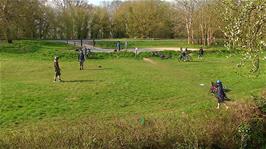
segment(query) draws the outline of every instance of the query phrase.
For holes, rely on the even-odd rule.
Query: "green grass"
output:
[[[179,62],[175,59],[163,60],[156,58],[151,58],[155,64],[143,61],[142,59],[126,58],[96,59],[90,59],[85,62],[85,70],[80,72],[78,63],[74,58],[72,49],[63,44],[42,42],[40,41],[19,41],[12,46],[5,44],[0,46],[1,54],[1,80],[0,117],[0,131],[18,130],[25,127],[30,127],[42,123],[50,127],[55,122],[74,121],[78,121],[86,117],[92,117],[107,120],[115,116],[124,119],[131,117],[146,117],[158,119],[175,119],[183,113],[186,113],[195,118],[204,120],[213,118],[221,114],[215,109],[216,101],[214,97],[208,93],[210,82],[219,79],[223,81],[224,85],[232,91],[227,94],[233,100],[230,102],[252,102],[250,99],[252,93],[258,94],[265,89],[266,75],[266,65],[265,61],[261,61],[261,75],[256,78],[251,78],[244,76],[237,75],[235,72],[235,66],[239,61],[239,55],[235,55],[229,58],[225,58],[225,55],[219,55],[212,53],[206,56],[204,60],[198,61],[194,55],[196,61],[187,63],[183,62]],[[62,79],[65,81],[61,83],[53,83],[54,68],[53,67],[53,54],[59,55],[70,54],[70,60],[66,57],[59,61],[62,68]],[[102,65],[102,69],[97,67]],[[231,105],[230,109],[235,109]],[[201,87],[200,84],[206,84]]]
[[[146,40],[124,39],[118,39],[114,40],[98,40],[96,41],[96,45],[97,47],[114,49],[116,46],[117,41],[121,41],[121,48],[124,48],[125,41],[128,41],[128,48],[137,48],[135,47],[142,48],[158,48],[165,47],[163,48],[172,47],[180,47],[187,48],[185,47],[192,48],[199,48],[202,46],[200,45],[188,45],[186,40],[179,39],[177,40],[172,39],[166,40]]]

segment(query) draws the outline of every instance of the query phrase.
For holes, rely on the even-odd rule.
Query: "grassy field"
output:
[[[210,138],[213,132],[204,126],[219,124],[223,126],[219,133],[229,135],[216,143],[221,147],[227,147],[228,143],[234,136],[230,133],[235,132],[235,128],[251,114],[248,107],[254,105],[251,98],[252,94],[259,95],[266,90],[266,62],[261,60],[261,72],[260,76],[253,78],[237,74],[235,68],[240,56],[236,55],[226,58],[230,54],[219,55],[212,53],[208,54],[203,60],[198,60],[194,54],[194,62],[179,62],[175,59],[160,60],[159,58],[150,58],[148,62],[141,59],[129,58],[90,59],[85,62],[85,70],[81,72],[72,47],[57,43],[51,43],[36,41],[18,41],[12,46],[6,44],[0,45],[1,53],[1,74],[0,125],[0,144],[8,146],[17,143],[15,147],[30,148],[37,144],[44,146],[51,140],[60,140],[57,145],[50,143],[51,146],[77,147],[118,148],[123,147],[122,142],[129,148],[138,146],[136,136],[126,137],[131,134],[135,134],[144,140],[142,145],[137,147],[142,148],[151,145],[156,139],[163,142],[157,142],[158,146],[178,141],[177,133],[172,133],[182,126],[184,132],[179,133],[187,134],[187,138],[183,138],[187,144],[196,144],[194,141],[203,137]],[[225,86],[231,90],[228,95],[232,100],[228,102],[229,110],[222,109],[216,110],[216,99],[208,93],[210,82],[218,79],[222,80]],[[53,57],[55,53],[61,56],[60,64],[62,68],[62,78],[65,82],[53,83],[54,70],[53,65]],[[94,141],[93,135],[98,141],[96,146],[87,145],[79,146],[83,142],[75,142],[70,145],[64,142],[80,138]],[[236,148],[239,142],[229,144]],[[217,140],[208,140],[212,143]],[[114,139],[114,144],[109,140]],[[156,131],[160,135],[155,135]],[[151,137],[142,137],[147,135]],[[195,134],[190,129],[194,130]]]
[[[121,48],[124,48],[126,40],[128,43],[128,48],[137,48],[135,47],[142,48],[161,48],[176,47],[180,47],[187,48],[185,47],[192,48],[199,48],[202,46],[200,45],[195,44],[193,45],[189,45],[185,39],[177,39],[159,40],[149,40],[131,39],[118,39],[114,40],[96,40],[96,45],[97,47],[113,49],[116,47],[117,40],[121,42]],[[221,48],[221,45],[217,46],[217,47]],[[212,48],[210,47],[203,47],[206,48]]]

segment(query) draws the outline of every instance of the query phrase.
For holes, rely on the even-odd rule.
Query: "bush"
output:
[[[266,98],[263,94],[262,96],[252,95],[253,99],[258,107],[261,111],[262,112],[265,114],[266,114]]]

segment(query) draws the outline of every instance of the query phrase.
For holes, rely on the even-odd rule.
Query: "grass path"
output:
[[[158,63],[153,60],[149,58],[143,58],[144,61],[155,65]]]
[[[129,51],[134,52],[135,48],[137,47],[139,48],[139,52],[150,51],[163,51],[167,50],[168,51],[180,51],[180,47],[172,46],[173,47],[169,46],[164,47],[163,45],[161,46],[157,46],[155,47],[146,45],[145,47],[138,47],[137,45],[133,48],[123,49],[121,50],[125,50]],[[85,40],[83,42],[83,46],[94,50],[91,51],[96,52],[113,52],[115,49],[114,45],[113,47],[111,47],[105,48],[100,45],[96,45],[96,47],[94,47],[91,45],[91,41]],[[79,46],[81,45],[79,40],[68,40],[68,44]],[[48,42],[62,42],[67,43],[67,41],[65,40],[51,40]],[[189,47],[188,50],[193,51],[197,51],[200,49],[198,48]],[[101,42],[107,42],[105,41],[98,41]],[[186,46],[182,48],[185,48],[189,46]],[[156,42],[155,40],[154,42]]]

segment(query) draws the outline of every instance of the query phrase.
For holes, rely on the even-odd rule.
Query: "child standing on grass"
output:
[[[78,60],[80,64],[80,70],[84,70],[83,65],[85,60],[85,56],[82,50],[79,51]]]
[[[216,97],[218,101],[217,109],[221,108],[220,107],[220,103],[221,105],[223,103],[225,106],[227,110],[228,108],[228,107],[224,102],[224,101],[226,97],[225,93],[223,89],[222,82],[219,80],[217,80],[216,84],[217,82],[217,90]]]
[[[57,78],[59,82],[62,81],[60,77],[61,75],[61,71],[60,73],[61,70],[59,66],[59,57],[57,56],[56,55],[54,59],[54,63],[55,73],[54,82],[56,82]]]

